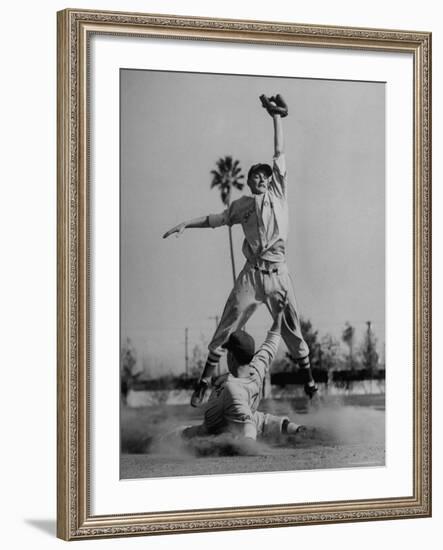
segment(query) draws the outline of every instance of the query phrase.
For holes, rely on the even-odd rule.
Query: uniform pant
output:
[[[224,351],[221,347],[228,339],[232,332],[243,327],[259,306],[264,303],[274,318],[279,294],[287,296],[288,303],[284,312],[281,333],[283,339],[286,344],[291,355],[299,362],[300,366],[309,366],[309,349],[302,335],[294,291],[286,263],[280,263],[268,264],[264,269],[251,265],[248,261],[236,280],[234,287],[229,296],[220,321],[209,346],[208,366],[216,367]]]
[[[242,418],[237,421],[230,415],[230,419],[221,418],[218,429],[213,429],[209,427],[204,423],[200,425],[185,427],[182,432],[182,436],[186,439],[191,439],[195,437],[206,437],[211,435],[230,434],[235,437],[247,437],[255,440],[259,438],[271,439],[276,438],[282,434],[282,425],[285,420],[289,421],[289,417],[282,417],[259,411],[255,411],[249,419]]]

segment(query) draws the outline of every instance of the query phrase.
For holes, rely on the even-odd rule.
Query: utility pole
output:
[[[367,361],[369,369],[370,382],[371,392],[372,394],[373,388],[372,390],[374,374],[373,371],[374,367],[373,362],[373,347],[371,335],[371,321],[366,321],[367,327],[367,355],[368,353]]]
[[[367,333],[368,347],[369,363],[369,367],[371,374],[371,378],[373,375],[373,371],[374,367],[373,360],[374,359],[373,354],[374,356],[373,349],[373,344],[371,330],[371,321],[366,321],[367,327]]]
[[[185,373],[187,378],[189,373],[188,370],[189,364],[188,345],[188,335],[189,329],[187,328],[185,328]]]

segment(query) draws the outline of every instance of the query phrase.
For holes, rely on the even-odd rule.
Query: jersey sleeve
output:
[[[229,225],[229,213],[228,209],[227,209],[222,212],[218,214],[209,214],[208,217],[208,221],[209,225],[211,228],[215,228],[220,227],[225,225]]]
[[[238,200],[232,202],[230,206],[222,212],[218,214],[208,214],[208,223],[211,228],[215,228],[220,227],[225,225],[230,226],[240,223],[239,214]]]
[[[271,331],[269,331],[265,341],[255,355],[249,366],[255,370],[255,375],[260,386],[263,382],[270,364],[273,360],[277,352],[280,341],[280,333]]]
[[[277,195],[282,197],[286,195],[287,191],[287,177],[286,160],[285,155],[282,153],[273,158],[272,178],[271,185],[273,190]]]

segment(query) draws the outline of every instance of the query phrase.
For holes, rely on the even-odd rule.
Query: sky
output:
[[[273,121],[261,106],[258,96],[282,94],[289,106],[289,116],[283,120],[288,171],[290,230],[288,244],[288,262],[301,315],[312,322],[320,336],[330,334],[339,339],[346,321],[355,326],[357,340],[362,338],[367,321],[371,321],[381,352],[384,344],[385,315],[385,83],[131,70],[121,71],[121,338],[131,338],[140,361],[144,360],[152,374],[184,371],[185,328],[188,328],[189,354],[195,345],[202,345],[209,340],[233,285],[227,228],[186,230],[180,238],[162,239],[163,233],[179,222],[223,210],[219,192],[210,188],[212,170],[218,158],[229,154],[239,160],[245,176],[252,163],[273,161]],[[272,322],[263,305],[246,326],[260,344]],[[237,274],[244,263],[240,247],[243,239],[241,226],[233,226]]]

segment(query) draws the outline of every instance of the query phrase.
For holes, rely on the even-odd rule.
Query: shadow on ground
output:
[[[54,537],[56,536],[56,520],[52,519],[25,519],[25,523],[45,533]]]

